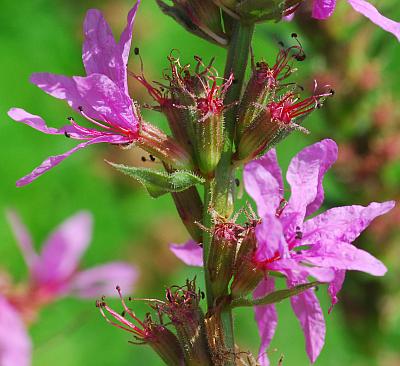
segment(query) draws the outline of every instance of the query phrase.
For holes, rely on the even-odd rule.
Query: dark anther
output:
[[[64,131],[64,135],[68,138],[72,137],[71,136],[67,131]]]
[[[132,301],[132,297],[128,297],[128,301]]]
[[[78,106],[78,110],[82,112],[83,111],[83,107],[82,106]]]
[[[298,61],[300,62],[305,60],[306,59],[306,55],[303,51],[303,53],[301,53],[294,55],[294,58]]]
[[[120,286],[117,285],[116,288],[116,289],[119,293],[121,290]]]
[[[150,154],[149,156],[151,161],[153,162],[157,159],[152,155]]]
[[[146,159],[143,155],[141,158],[142,162],[146,162]]]
[[[67,117],[67,118],[68,121],[72,121],[73,119],[73,117]]]
[[[321,109],[322,108],[322,104],[321,103],[317,103],[316,107],[317,109]]]
[[[335,90],[334,89],[330,89],[329,93],[333,96],[335,94]]]
[[[201,293],[201,298],[204,299],[205,299],[205,294],[202,290],[201,292],[200,295]]]
[[[125,311],[122,311],[120,315],[123,317],[125,317],[126,313]]]
[[[295,239],[300,240],[302,239],[303,235],[302,231],[301,231],[300,227],[297,226],[296,229],[295,235]]]
[[[235,180],[235,183],[238,188],[240,185],[240,181],[237,177]]]
[[[298,37],[297,33],[292,33],[291,36],[293,38],[297,38]]]
[[[139,55],[139,48],[137,47],[134,48],[134,53],[135,55]]]

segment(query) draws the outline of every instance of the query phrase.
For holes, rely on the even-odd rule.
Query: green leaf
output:
[[[232,308],[237,307],[246,307],[255,306],[266,305],[279,302],[287,298],[298,295],[303,292],[311,288],[321,284],[320,282],[316,281],[311,283],[301,284],[289,289],[280,290],[273,292],[269,294],[264,297],[257,299],[237,299],[232,301],[231,306]]]
[[[194,185],[204,183],[204,179],[189,171],[182,170],[171,173],[153,170],[148,168],[142,168],[125,166],[125,165],[108,162],[108,163],[119,171],[135,179],[141,183],[152,197],[156,198],[167,193],[184,191]]]

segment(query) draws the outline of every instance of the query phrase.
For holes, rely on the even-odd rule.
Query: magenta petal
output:
[[[384,30],[391,33],[400,41],[400,23],[387,18],[378,12],[378,11],[373,5],[368,2],[364,0],[348,0],[349,3],[355,10],[371,20],[374,23]]]
[[[86,136],[80,131],[75,128],[71,125],[67,125],[59,129],[53,128],[47,126],[45,121],[39,116],[35,115],[29,113],[23,109],[19,108],[13,108],[8,111],[8,115],[14,120],[18,122],[21,122],[37,130],[47,134],[54,134],[58,135],[67,133],[69,137],[76,139],[82,139]]]
[[[139,129],[139,123],[137,118],[134,113],[132,105],[132,100],[107,76],[99,74],[93,74],[87,77],[73,77],[78,92],[84,101],[92,107],[101,118],[100,119],[112,125],[121,127],[132,133],[137,133]]]
[[[281,199],[283,196],[283,182],[280,168],[277,161],[275,148],[265,154],[264,156],[249,163],[245,166],[243,176],[246,190],[256,203],[258,210],[258,215],[263,216],[266,214],[275,214]]]
[[[310,289],[296,296],[291,297],[291,304],[294,312],[300,323],[305,337],[307,354],[311,362],[314,363],[322,350],[325,340],[325,335],[326,331],[323,313],[318,300],[314,292],[314,290]],[[300,284],[305,281],[297,281],[295,277],[288,281],[288,287]]]
[[[336,160],[338,151],[337,145],[333,140],[325,139],[304,149],[293,158],[288,168],[287,175],[287,180],[291,187],[291,196],[289,202],[289,207],[290,211],[298,212],[305,216],[307,216],[319,209],[324,199],[324,192],[322,184],[324,175]]]
[[[336,6],[336,0],[314,0],[313,4],[312,17],[316,19],[320,19],[322,20],[327,18],[331,16],[333,13]]]
[[[328,293],[331,298],[332,303],[329,309],[329,314],[332,310],[334,305],[338,303],[339,299],[337,297],[338,292],[340,291],[343,285],[345,279],[346,271],[344,270],[335,270],[335,277],[333,281],[329,284],[328,289]]]
[[[34,280],[41,286],[51,287],[56,292],[64,290],[79,264],[80,259],[90,243],[92,232],[92,216],[87,212],[81,212],[71,217],[65,221],[57,228],[50,235],[43,247],[40,258],[34,269]]]
[[[127,87],[126,64],[123,60],[121,52],[119,47],[116,43],[110,28],[100,11],[96,9],[90,9],[87,13],[84,24],[84,34],[85,38],[83,44],[82,57],[86,72],[88,76],[95,73],[106,75],[108,77],[123,90],[127,92]]]
[[[276,309],[274,304],[269,305],[259,306],[254,307],[255,317],[257,324],[261,340],[260,346],[259,350],[258,361],[262,366],[268,366],[269,362],[266,350],[269,346],[274,335],[276,330],[278,318]],[[265,296],[270,293],[275,289],[274,279],[271,277],[267,277],[258,285],[253,294],[253,297],[256,299]]]
[[[127,18],[127,24],[121,35],[119,42],[119,46],[121,50],[122,58],[125,67],[125,69],[127,65],[130,52],[132,36],[132,31],[135,18],[137,10],[140,4],[140,0],[138,0],[131,10],[129,12]]]
[[[283,234],[282,226],[278,218],[273,215],[266,215],[262,217],[262,222],[257,225],[255,230],[257,239],[257,249],[255,254],[255,258],[259,263],[266,261],[275,257],[277,252],[283,258],[288,257],[288,247]]]
[[[377,259],[366,251],[357,248],[351,244],[343,242],[332,242],[325,241],[321,245],[317,245],[313,248],[304,252],[303,258],[308,262],[314,265],[322,267],[339,269],[342,270],[356,270],[365,272],[375,276],[383,276],[387,271],[386,267]]]
[[[389,201],[382,203],[372,203],[366,207],[357,205],[340,207],[333,208],[305,222],[303,226],[303,243],[308,243],[312,244],[316,242],[330,240],[336,240],[349,243],[353,242],[369,225],[375,218],[386,213],[392,209],[395,205],[395,201]]]
[[[117,296],[116,287],[117,285],[121,288],[122,293],[131,293],[134,284],[138,277],[138,271],[131,265],[124,262],[113,262],[102,265],[77,273],[73,278],[73,282],[69,290],[72,295],[83,298],[94,298],[104,296]]]
[[[23,321],[18,313],[9,303],[4,297],[0,295],[0,366],[29,366],[31,363],[31,341],[24,324]]]
[[[86,114],[92,118],[101,120],[101,116],[92,108],[90,104],[85,101],[79,93],[75,81],[71,78],[66,76],[47,73],[35,73],[31,75],[30,81],[48,94],[58,99],[66,100],[71,107],[77,111],[79,111],[79,107],[82,107]]]
[[[47,126],[45,121],[39,116],[31,114],[20,108],[13,108],[8,111],[9,117],[18,122],[21,122],[37,130],[47,134],[63,134],[65,131],[58,129]]]
[[[189,240],[188,242],[183,245],[177,244],[170,244],[170,249],[176,257],[186,264],[190,266],[203,267],[203,250],[201,246],[193,240]]]
[[[32,239],[27,229],[15,211],[11,210],[7,210],[6,215],[7,213],[7,218],[13,231],[15,237],[28,267],[31,270],[36,261],[37,261],[38,257],[33,247]]]
[[[51,156],[45,160],[36,168],[30,173],[17,181],[16,184],[19,187],[26,185],[30,183],[49,170],[61,163],[65,159],[69,156],[77,151],[86,147],[92,144],[103,143],[103,142],[114,143],[119,143],[121,144],[129,142],[124,138],[120,136],[101,136],[78,145],[64,154],[53,156]]]
[[[302,278],[306,278],[310,276],[314,277],[318,281],[326,283],[331,282],[334,278],[335,274],[334,270],[330,268],[326,268],[312,267],[308,265],[304,265],[301,263],[306,261],[301,258],[291,259],[287,259],[283,259],[277,260],[268,265],[268,269],[272,271],[277,271],[282,273],[289,277],[292,275],[301,276]]]

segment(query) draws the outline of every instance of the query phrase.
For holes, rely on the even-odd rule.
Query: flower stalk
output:
[[[220,216],[228,218],[232,214],[234,205],[234,171],[232,164],[233,142],[237,107],[235,105],[225,112],[225,135],[224,148],[218,165],[216,169],[215,178],[213,181],[205,186],[205,191],[203,225],[211,229],[212,225],[211,215],[208,209],[211,206]],[[234,80],[225,97],[224,104],[227,105],[238,102],[242,91],[245,73],[250,51],[251,40],[253,35],[254,28],[254,24],[246,24],[236,21],[231,41],[229,45],[225,70],[225,79],[231,74],[233,74]],[[226,365],[235,365],[235,360],[234,356],[235,348],[232,314],[230,308],[223,307],[216,318],[219,322],[217,327],[223,336],[226,357],[223,364]],[[215,298],[210,281],[209,271],[205,268],[206,292],[209,313],[213,313],[215,304]],[[204,232],[203,241],[204,255],[204,263],[208,263],[208,259],[211,248],[211,237],[208,232]],[[209,339],[209,343],[214,342]]]

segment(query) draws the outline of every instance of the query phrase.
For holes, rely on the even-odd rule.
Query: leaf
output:
[[[125,165],[108,162],[108,163],[119,171],[135,179],[141,183],[152,197],[156,198],[167,193],[180,192],[185,190],[197,184],[204,183],[204,179],[189,171],[180,170],[170,173],[154,170],[147,168],[130,167]]]
[[[256,299],[237,299],[232,301],[231,307],[246,307],[255,306],[266,305],[279,302],[287,298],[298,295],[303,292],[313,287],[315,287],[321,283],[317,281],[309,283],[301,284],[289,289],[280,290],[273,292],[269,294],[264,297]]]

